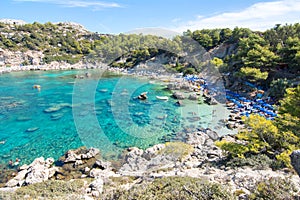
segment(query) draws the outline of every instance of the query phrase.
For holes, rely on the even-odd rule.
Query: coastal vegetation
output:
[[[299,133],[300,127],[299,123],[300,117],[299,103],[300,101],[300,85],[295,88],[287,88],[285,97],[280,101],[279,116],[274,121],[268,120],[258,115],[251,115],[247,118],[244,119],[246,125],[245,129],[236,134],[237,142],[231,142],[224,140],[222,140],[215,143],[224,150],[228,151],[231,158],[237,157],[243,159],[255,155],[265,154],[267,156],[272,160],[274,160],[273,167],[278,168],[287,167],[292,168],[289,156],[292,151],[300,148],[300,137]]]
[[[243,118],[244,128],[229,141],[223,139],[215,142],[216,145],[226,152],[226,166],[234,167],[249,166],[258,169],[264,169],[270,167],[274,169],[292,168],[289,156],[293,150],[300,149],[300,87],[299,83],[300,67],[300,24],[284,25],[277,25],[273,28],[262,32],[253,31],[246,28],[200,30],[192,31],[188,30],[181,36],[176,36],[172,39],[149,35],[126,34],[110,35],[89,32],[79,25],[64,23],[53,24],[49,22],[44,24],[36,23],[21,25],[0,23],[0,49],[14,52],[37,51],[43,54],[42,64],[48,64],[54,61],[74,64],[79,62],[86,63],[107,63],[112,67],[125,68],[129,69],[156,57],[163,56],[171,58],[174,62],[167,61],[163,63],[167,70],[189,74],[201,73],[206,66],[215,66],[225,76],[229,76],[230,83],[226,86],[233,88],[235,83],[248,83],[266,91],[267,95],[278,107],[278,115],[273,121],[258,115],[252,115]],[[129,189],[110,187],[103,198],[112,199],[172,199],[176,196],[180,199],[234,199],[234,194],[221,184],[208,182],[204,180],[190,177],[166,177],[149,182],[135,185]],[[60,195],[62,199],[68,194],[80,195],[85,184],[90,181],[82,179],[71,182],[52,180],[23,187],[16,191],[17,198],[28,195],[33,198],[37,197],[55,198]],[[248,195],[249,199],[292,199],[294,187],[288,180],[278,178],[257,182]],[[195,150],[191,145],[181,142],[165,143],[165,148],[159,151],[159,155],[176,157],[176,161],[181,161]],[[190,63],[183,55],[197,52],[204,49],[213,59]],[[204,48],[196,49],[192,44],[185,42],[190,38]],[[32,65],[31,59],[24,59],[21,65]],[[124,184],[132,184],[137,178],[130,178]],[[245,192],[236,190],[235,195],[239,196]],[[215,53],[222,48],[224,53]]]
[[[225,186],[221,184],[208,182],[209,181],[198,178],[184,177],[166,177],[152,181],[144,181],[139,184],[134,184],[134,181],[138,178],[132,177],[122,177],[111,179],[109,184],[104,185],[104,193],[96,199],[104,199],[108,200],[113,199],[138,199],[189,199],[197,199],[201,200],[212,199],[225,199],[229,200],[238,199],[237,197],[246,193],[242,190],[237,190],[233,193]],[[36,199],[40,198],[55,199],[82,199],[82,194],[85,187],[92,180],[88,179],[79,179],[74,181],[51,180],[19,188],[13,193],[0,193],[1,197],[8,199],[18,199],[31,198]],[[265,181],[258,181],[250,191],[249,199],[296,199],[295,193],[296,191],[295,185],[288,179],[276,178]],[[134,185],[128,190],[123,187],[128,184]]]

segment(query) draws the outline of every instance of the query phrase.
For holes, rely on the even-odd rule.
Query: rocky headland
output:
[[[115,190],[116,185],[112,180],[131,177],[132,181],[122,183],[117,187],[129,190],[139,184],[150,183],[155,180],[165,177],[191,177],[226,186],[231,193],[236,195],[237,199],[248,199],[257,184],[258,183],[278,178],[289,180],[298,189],[294,192],[299,194],[300,182],[300,178],[292,170],[282,170],[274,171],[267,166],[251,167],[234,167],[226,165],[226,154],[213,143],[220,139],[235,140],[234,136],[225,136],[220,138],[216,132],[206,129],[206,130],[190,133],[186,135],[185,142],[172,142],[164,144],[159,144],[144,150],[135,147],[129,148],[124,152],[123,159],[119,161],[104,161],[99,150],[94,148],[88,149],[84,147],[66,152],[60,159],[56,161],[52,158],[43,159],[43,157],[37,158],[29,165],[24,165],[19,167],[18,171],[0,190],[4,195],[12,195],[19,190],[20,187],[25,188],[30,185],[53,180],[62,180],[71,182],[75,180],[86,180],[86,184],[82,186],[79,196],[84,199],[101,198],[106,198],[109,193]],[[295,169],[299,171],[298,152],[295,152],[292,157],[297,157],[294,161]]]

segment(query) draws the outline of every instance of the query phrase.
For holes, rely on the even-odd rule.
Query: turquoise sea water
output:
[[[84,75],[85,71],[42,71],[20,72],[0,75],[0,164],[7,163],[10,159],[21,158],[21,164],[29,163],[35,158],[41,156],[59,158],[68,150],[85,145],[99,148],[106,159],[116,159],[124,149],[133,146],[144,149],[155,144],[178,139],[176,134],[186,128],[205,127],[211,126],[212,118],[212,106],[189,104],[182,108],[175,105],[176,100],[171,98],[167,101],[157,100],[155,96],[171,96],[170,92],[164,89],[165,87],[158,83],[154,83],[146,79],[140,79],[127,76],[119,76],[108,74],[95,70],[89,71],[92,77],[81,79],[73,79],[76,74]],[[135,98],[142,92],[148,92],[146,101],[142,101]],[[41,85],[40,91],[31,87],[36,84]]]

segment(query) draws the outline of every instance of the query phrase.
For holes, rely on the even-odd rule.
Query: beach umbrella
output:
[[[243,101],[248,100],[244,97],[239,97],[239,99]]]
[[[264,102],[262,99],[258,99],[255,101],[261,104],[265,103]]]
[[[252,108],[261,109],[262,107],[256,104],[252,106],[254,107]]]

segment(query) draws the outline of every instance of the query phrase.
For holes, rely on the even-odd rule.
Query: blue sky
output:
[[[220,0],[159,0],[144,0],[132,0],[128,1],[122,0],[41,0],[0,0],[0,19],[20,19],[31,23],[35,21],[43,23],[48,21],[53,22],[71,21],[79,23],[83,25],[89,30],[104,33],[116,33],[127,32],[137,28],[153,27],[157,27],[169,29],[181,32],[187,29],[194,30],[204,28],[221,28],[225,27],[234,28],[235,26],[251,28],[255,30],[262,30],[273,27],[277,22],[282,24],[300,22],[300,0],[232,0],[228,1]]]

